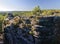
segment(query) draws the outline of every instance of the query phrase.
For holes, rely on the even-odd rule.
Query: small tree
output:
[[[41,11],[39,6],[37,6],[32,10],[33,14],[34,15],[40,15]]]

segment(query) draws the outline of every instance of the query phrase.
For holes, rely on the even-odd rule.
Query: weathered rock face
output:
[[[59,44],[60,42],[60,17],[55,17],[54,21],[55,23],[55,28],[56,38],[58,42]]]
[[[48,44],[52,44],[54,41],[55,37],[54,30],[55,32],[54,25],[54,17],[43,17],[39,19],[39,25],[43,27],[38,28],[40,29],[40,39],[42,40],[41,44],[46,44],[44,43]]]
[[[34,28],[35,30],[32,31],[33,34],[31,34],[29,33],[31,31],[31,28],[25,26],[26,27],[22,26],[23,28],[19,28],[19,25],[14,25],[14,24],[11,24],[11,25],[4,28],[4,44],[58,44],[59,43],[60,44],[60,17],[56,17],[55,15],[54,17],[41,17],[40,19],[38,19],[39,21],[38,24],[36,23],[36,24],[33,24],[33,26],[35,26],[35,28]],[[30,24],[29,22],[31,22],[30,20],[29,22],[27,21],[26,22],[28,22],[28,24]],[[33,22],[33,23],[35,23]],[[22,22],[23,23],[23,22]],[[21,24],[20,25],[21,25]]]

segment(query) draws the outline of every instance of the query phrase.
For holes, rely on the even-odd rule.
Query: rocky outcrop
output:
[[[57,17],[57,16],[51,16],[51,17],[40,17],[40,19],[38,19],[38,23],[37,20],[34,20],[33,19],[31,21],[29,20],[29,22],[32,22],[31,24],[31,27],[30,28],[29,27],[25,25],[25,23],[23,23],[23,21],[22,21],[22,24],[21,23],[14,24],[13,22],[12,24],[4,28],[4,44],[57,44],[60,43],[60,17]],[[29,24],[30,25],[30,23],[28,23],[28,24],[26,23],[27,25]],[[32,22],[33,20],[34,22]],[[35,21],[37,22],[35,23]],[[32,24],[33,23],[33,25]],[[13,18],[14,19],[14,18]],[[17,19],[18,19],[18,18]],[[21,20],[21,19],[20,19]],[[27,22],[27,21],[26,22]],[[30,32],[30,33],[29,33]]]

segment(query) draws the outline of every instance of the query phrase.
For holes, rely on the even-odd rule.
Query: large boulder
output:
[[[8,13],[8,14],[7,18],[11,19],[15,18],[14,17],[12,13]]]

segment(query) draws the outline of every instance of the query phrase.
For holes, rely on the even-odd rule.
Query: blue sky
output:
[[[35,6],[39,5],[41,9],[60,9],[60,0],[0,0],[0,11],[15,11],[13,10],[20,11],[28,11],[32,10]]]

